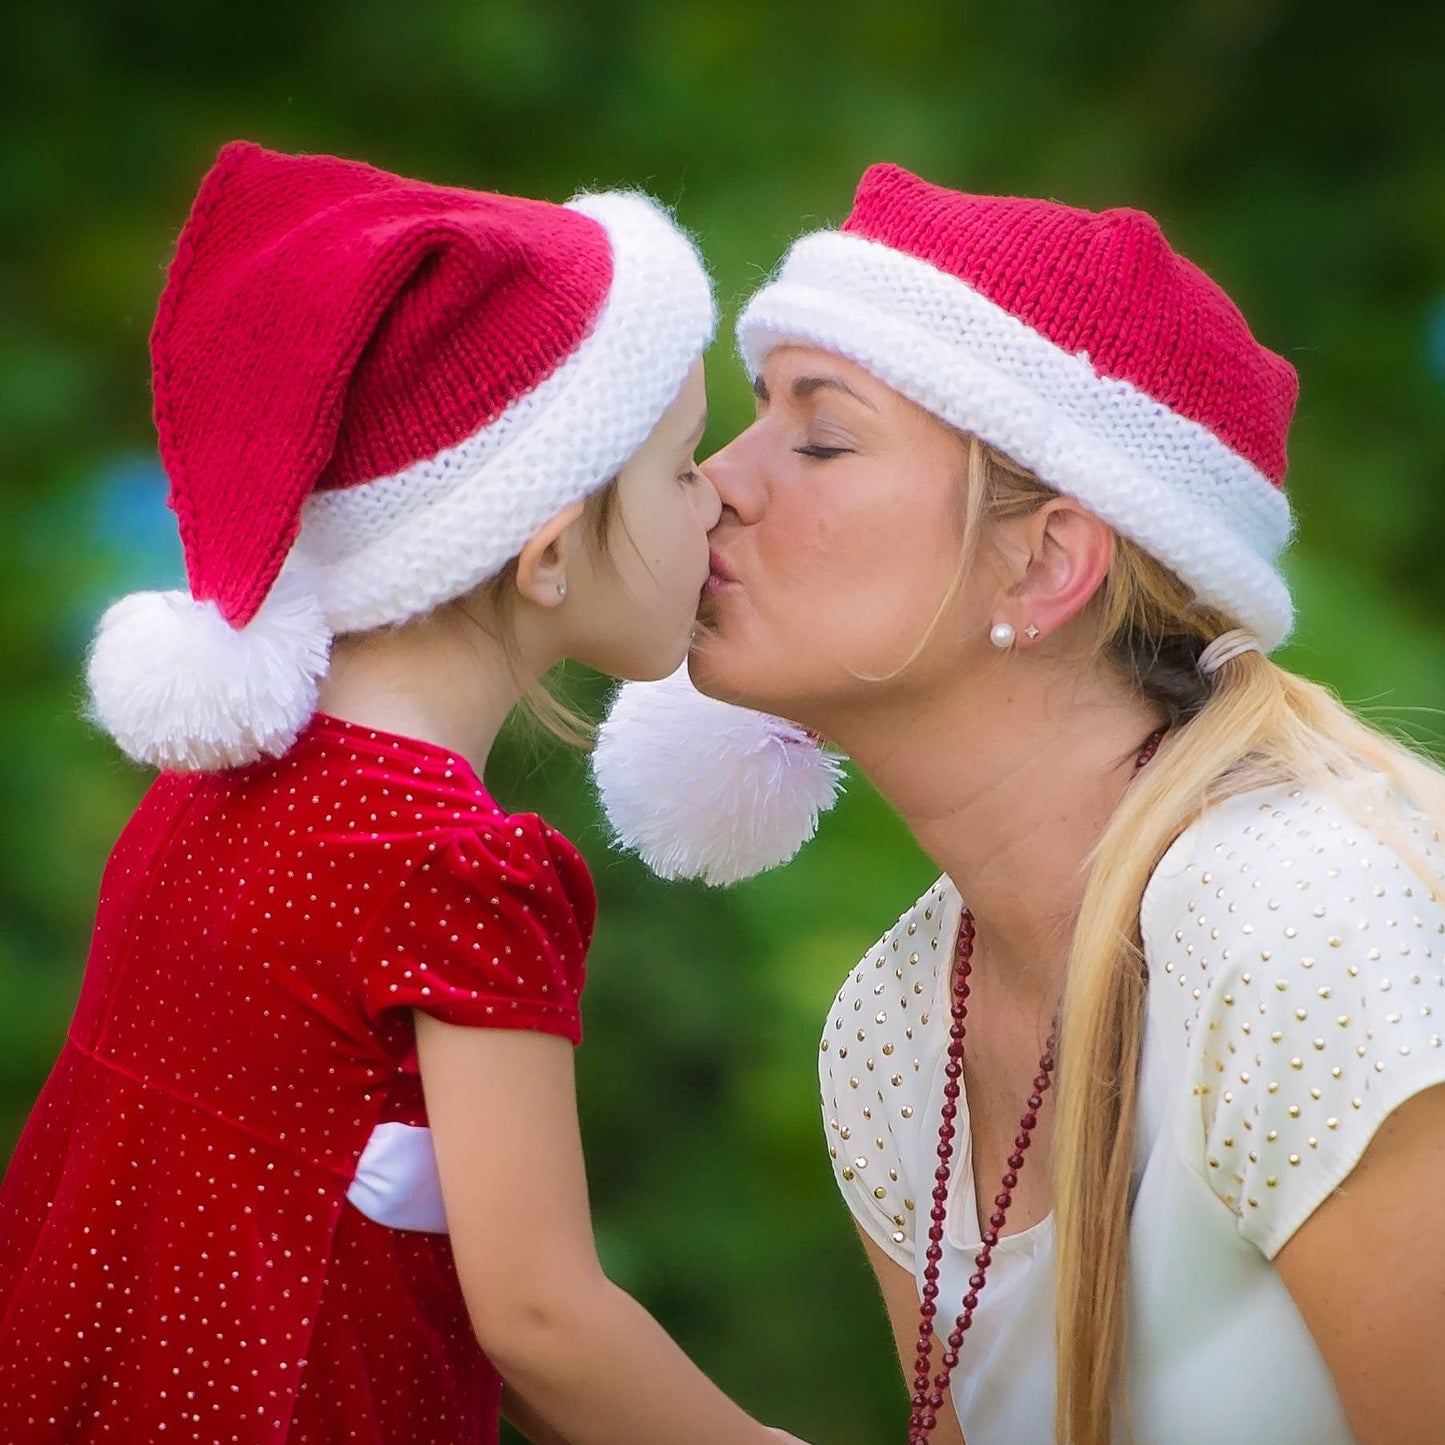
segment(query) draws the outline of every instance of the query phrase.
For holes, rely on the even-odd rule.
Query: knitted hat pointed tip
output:
[[[1292,366],[1256,342],[1238,309],[1206,274],[1173,251],[1152,219],[1136,211],[1091,212],[1046,201],[961,194],[884,162],[865,172],[853,210],[838,231],[813,232],[795,243],[772,278],[747,304],[738,322],[739,349],[754,376],[772,346],[799,341],[846,357],[953,427],[978,436],[1054,487],[1073,495],[1176,572],[1200,597],[1252,629],[1272,648],[1288,634],[1293,612],[1277,560],[1291,533],[1291,516],[1282,488],[1287,430],[1299,387]]]
[[[928,183],[915,173],[894,162],[881,161],[870,164],[863,172],[855,189],[854,207],[875,197],[893,194],[904,194],[924,188]]]

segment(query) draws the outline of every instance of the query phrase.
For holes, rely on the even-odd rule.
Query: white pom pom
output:
[[[329,665],[330,635],[317,600],[293,575],[283,573],[250,623],[239,630],[230,626],[213,602],[198,602],[182,591],[136,593],[115,602],[101,619],[89,659],[90,716],[137,762],[175,771],[216,770],[284,754],[315,712],[319,681]]]
[[[832,806],[841,787],[842,767],[803,728],[778,718],[706,697],[691,685],[685,665],[666,680],[622,685],[600,730],[591,766],[617,844],[636,853],[661,878],[699,878],[712,885],[728,885],[788,861],[816,831],[818,815]]]

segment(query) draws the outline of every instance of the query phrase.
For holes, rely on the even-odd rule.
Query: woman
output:
[[[1441,900],[1445,777],[1264,656],[1287,635],[1293,614],[1277,561],[1291,527],[1281,479],[1297,381],[1289,364],[1258,344],[1225,293],[1171,249],[1148,216],[957,194],[885,165],[867,172],[845,225],[801,239],[740,319],[740,343],[759,395],[757,422],[705,466],[724,503],[691,671],[703,692],[792,718],[837,743],[898,810],[944,874],[847,977],[827,1026],[820,1063],[830,1156],[881,1285],[914,1401],[913,1436],[993,1442],[1420,1442],[1445,1432],[1439,1341],[1445,1328],[1445,1236],[1432,1226],[1445,1183],[1445,906]]]

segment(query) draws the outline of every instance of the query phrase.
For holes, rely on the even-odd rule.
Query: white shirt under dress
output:
[[[1445,1079],[1445,903],[1397,851],[1359,824],[1334,798],[1302,789],[1273,788],[1242,794],[1212,809],[1177,838],[1159,863],[1141,902],[1142,939],[1149,973],[1129,1268],[1130,1300],[1124,1405],[1136,1445],[1344,1445],[1352,1438],[1329,1373],[1274,1266],[1273,1257],[1355,1166],[1382,1121],[1405,1100]],[[950,964],[962,903],[949,881],[941,878],[851,972],[832,1009],[821,1046],[820,1075],[827,1141],[841,1192],[865,1232],[921,1284],[946,1059]],[[953,1400],[970,1445],[1053,1445],[1053,1217],[1000,1240],[952,1385]],[[962,1097],[940,1270],[940,1333],[951,1327],[980,1246],[966,1101]],[[1421,819],[1401,834],[1429,869],[1440,870],[1445,851]],[[1003,1158],[977,1165],[989,1187],[1005,1170]],[[1020,1108],[1033,1069],[1020,1072]]]

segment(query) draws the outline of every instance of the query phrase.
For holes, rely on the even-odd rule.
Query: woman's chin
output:
[[[731,648],[704,625],[699,625],[695,631],[687,659],[689,675],[695,687],[709,695],[731,700]]]

